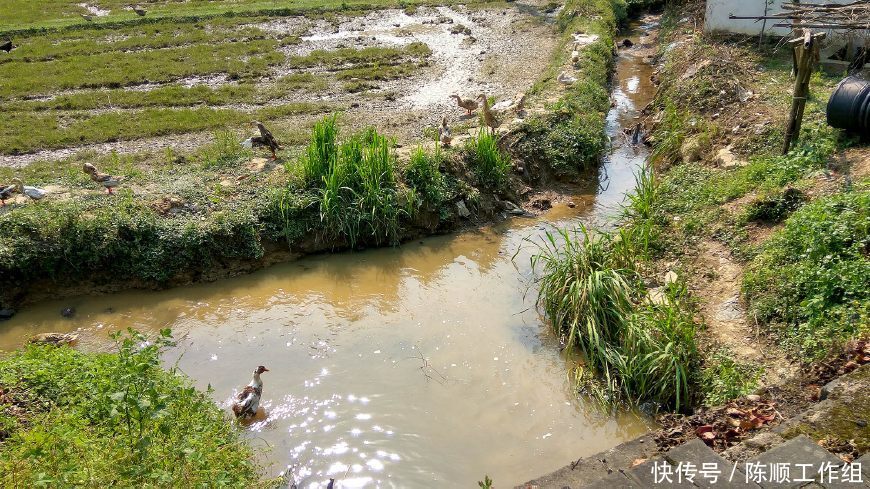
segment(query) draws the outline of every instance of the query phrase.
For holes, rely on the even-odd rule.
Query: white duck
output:
[[[237,396],[232,405],[232,410],[237,418],[249,419],[255,416],[258,410],[261,397],[263,384],[260,375],[264,372],[270,371],[265,367],[259,366],[254,370],[252,380]]]
[[[570,85],[578,81],[577,77],[570,74],[566,71],[561,71],[557,77],[558,81],[563,84]]]
[[[45,197],[48,193],[46,190],[35,187],[29,186],[25,186],[20,179],[16,179],[12,181],[16,186],[19,192],[33,200],[39,200]]]

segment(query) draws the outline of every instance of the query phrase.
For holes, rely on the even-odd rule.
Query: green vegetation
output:
[[[259,470],[251,461],[252,453],[224,414],[207,395],[199,392],[174,367],[166,371],[161,367],[160,350],[172,340],[167,329],[157,338],[148,338],[133,332],[117,337],[117,352],[112,354],[84,353],[65,347],[32,346],[0,359],[0,483],[5,487],[61,487],[84,486],[162,487],[182,485],[192,487],[261,487],[269,484],[259,480]]]
[[[731,353],[726,350],[716,350],[706,358],[704,367],[701,371],[701,385],[704,391],[704,398],[703,403],[707,406],[717,406],[722,405],[729,401],[752,393],[757,387],[763,369],[757,365],[741,363],[733,359]]]
[[[654,300],[643,281],[643,257],[649,256],[649,233],[655,208],[659,203],[654,180],[646,170],[638,176],[639,188],[626,210],[622,228],[617,232],[590,232],[583,226],[573,231],[561,230],[558,236],[550,235],[532,260],[541,272],[539,299],[557,332],[567,346],[579,348],[584,357],[584,366],[578,369],[577,378],[580,388],[607,404],[626,402],[633,405],[652,402],[666,409],[684,410],[697,400],[699,389],[696,371],[700,359],[696,344],[693,308],[684,285],[677,282],[663,286],[663,300]]]
[[[482,186],[493,188],[501,188],[506,185],[511,165],[509,157],[501,152],[495,135],[486,128],[481,128],[477,137],[467,140],[465,150],[472,170],[475,174],[478,181]]]
[[[558,22],[565,44],[572,42],[572,34],[579,32],[598,36],[597,40],[580,50],[580,60],[575,63],[577,82],[565,89],[563,94],[546,115],[529,118],[522,130],[524,135],[516,146],[520,156],[530,161],[540,161],[552,167],[558,177],[570,177],[597,167],[599,158],[607,143],[604,131],[604,121],[610,106],[608,84],[612,60],[613,36],[618,22],[624,18],[625,6],[622,0],[596,0],[588,2],[569,0],[559,15]],[[558,73],[550,72],[547,84],[536,86],[537,91],[562,90],[555,78]],[[562,49],[553,65],[557,68],[565,65],[570,49]]]
[[[865,190],[834,195],[816,200],[806,205],[785,221],[785,227],[762,246],[761,251],[753,261],[744,279],[744,290],[759,320],[772,324],[783,332],[787,345],[809,360],[818,359],[829,353],[832,346],[852,337],[870,332],[870,261],[870,191]]]
[[[429,154],[421,147],[416,148],[411,155],[410,160],[404,170],[404,178],[408,185],[415,189],[418,199],[418,205],[427,205],[438,210],[448,197],[448,184],[446,178],[440,169],[443,159],[440,146],[436,145],[435,154]]]

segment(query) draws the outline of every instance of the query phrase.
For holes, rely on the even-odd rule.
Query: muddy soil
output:
[[[414,42],[424,42],[432,51],[428,64],[408,77],[396,80],[371,82],[377,87],[362,93],[347,93],[337,81],[320,91],[296,91],[286,98],[270,101],[268,105],[292,102],[313,102],[330,104],[343,112],[343,127],[355,128],[374,125],[406,144],[428,136],[446,114],[453,125],[478,126],[477,115],[468,116],[448,97],[454,93],[471,99],[482,93],[499,101],[510,100],[527,91],[548,66],[557,44],[553,21],[555,13],[544,13],[534,0],[526,3],[510,3],[506,7],[473,9],[462,6],[419,8],[412,14],[396,9],[378,10],[365,15],[327,20],[312,20],[296,17],[267,21],[256,26],[278,35],[304,33],[299,44],[281,47],[289,57],[323,49],[379,47],[402,47]],[[214,130],[202,132],[95,144],[17,155],[0,155],[0,166],[23,167],[36,161],[62,159],[84,150],[127,154],[171,147],[182,150],[208,143]],[[213,88],[232,82],[222,74],[179,80],[170,84],[187,86],[206,84]],[[276,128],[304,131],[310,116],[296,116],[271,122]],[[322,68],[294,69],[286,64],[274,67],[272,75],[259,82],[265,86],[278,77],[293,73],[322,71]],[[129,90],[150,90],[167,84],[149,84],[130,87]],[[248,109],[254,106],[229,105],[223,108]]]

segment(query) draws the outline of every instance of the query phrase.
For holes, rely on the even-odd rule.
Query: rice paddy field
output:
[[[552,17],[541,7],[481,2],[461,5],[397,2],[226,1],[150,2],[142,5],[146,15],[139,16],[124,2],[39,2],[38,6],[10,0],[0,10],[0,39],[12,40],[14,49],[0,54],[0,111],[6,123],[0,131],[0,166],[19,168],[41,160],[63,159],[83,150],[129,154],[168,148],[185,151],[212,141],[214,131],[227,130],[243,134],[252,119],[266,121],[280,141],[293,145],[304,141],[312,121],[329,112],[343,112],[345,124],[385,126],[400,140],[418,139],[445,114],[461,115],[448,98],[453,92],[471,98],[482,92],[494,98],[511,97],[529,87],[550,60],[553,46]]]

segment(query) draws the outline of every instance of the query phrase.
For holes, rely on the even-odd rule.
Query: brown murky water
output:
[[[544,230],[582,220],[604,221],[633,185],[633,172],[645,157],[644,150],[626,143],[621,131],[650,97],[649,70],[630,51],[620,54],[614,105],[607,122],[614,144],[598,191],[576,197],[577,208],[557,207],[537,219],[515,219],[493,227],[454,236],[434,237],[397,248],[305,258],[239,278],[157,292],[132,292],[46,303],[26,310],[1,326],[0,349],[17,348],[32,333],[79,330],[85,350],[108,347],[107,333],[130,326],[147,332],[171,326],[179,345],[167,353],[166,362],[176,363],[202,388],[212,386],[216,402],[226,407],[235,391],[249,381],[251,370],[261,363],[271,370],[263,375],[265,418],[246,427],[253,445],[257,447],[270,474],[288,472],[299,487],[324,487],[329,476],[339,480],[339,487],[471,487],[487,473],[503,488],[557,468],[574,459],[601,451],[648,431],[650,422],[635,414],[601,415],[574,394],[558,344],[536,307],[529,258],[535,248],[528,241],[542,238]],[[78,311],[73,319],[61,319],[59,310],[72,306]]]

